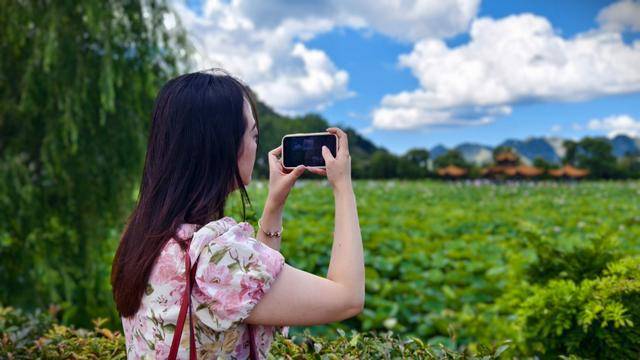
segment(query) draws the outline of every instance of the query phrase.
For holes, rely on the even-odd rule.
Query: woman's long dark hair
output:
[[[258,116],[254,97],[247,86],[220,68],[203,72],[196,72],[179,76],[167,82],[160,91],[155,101],[141,185],[136,206],[128,220],[112,264],[111,283],[117,308],[121,316],[128,317],[137,312],[152,269],[165,243],[173,236],[181,223],[205,224],[224,216],[224,208],[227,197],[235,188],[240,190],[244,218],[245,203],[250,203],[238,169],[238,158],[247,124],[244,114],[244,104],[245,98],[249,101],[257,124]]]

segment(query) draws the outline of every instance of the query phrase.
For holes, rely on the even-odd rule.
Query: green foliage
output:
[[[446,152],[446,153],[435,159],[434,164],[435,168],[440,168],[448,166],[453,165],[464,168],[469,168],[472,166],[468,163],[467,163],[460,152],[456,150],[450,150]]]
[[[429,175],[428,166],[429,154],[428,150],[420,148],[413,148],[408,150],[405,154],[399,157],[397,167],[397,173],[400,178],[415,179],[425,178]]]
[[[640,179],[640,154],[627,154],[618,160],[618,171],[621,177],[625,179]]]
[[[53,318],[51,313],[43,313],[38,310],[34,313],[27,313],[8,307],[0,307],[0,334],[2,334],[2,341],[0,345],[0,358],[9,359],[126,359],[125,341],[120,332],[114,332],[103,327],[107,319],[97,319],[93,321],[94,330],[78,329],[59,325]]]
[[[603,138],[589,137],[585,137],[578,142],[570,140],[564,141],[566,151],[562,163],[569,164],[590,170],[589,177],[595,179],[603,179],[632,178],[638,174],[634,169],[634,162],[623,159],[618,163],[612,152],[612,144]]]
[[[598,138],[586,137],[580,141],[577,145],[575,156],[575,162],[580,167],[589,169],[591,178],[605,179],[618,178],[620,175],[616,166],[616,159],[612,152],[612,146],[605,138]]]
[[[576,141],[570,140],[564,140],[563,142],[563,146],[565,149],[565,154],[562,160],[563,164],[575,164],[576,160],[576,156],[578,144]]]
[[[621,257],[623,253],[619,248],[619,239],[615,236],[617,232],[613,231],[606,233],[589,234],[580,238],[566,239],[560,243],[551,235],[539,230],[530,224],[522,222],[521,226],[529,247],[535,251],[536,261],[526,266],[525,278],[532,283],[543,283],[555,279],[567,279],[578,282],[583,279],[590,279],[599,275],[609,263]]]
[[[50,315],[43,313],[25,314],[21,311],[10,308],[0,307],[0,333],[3,337],[0,346],[0,357],[8,359],[59,359],[63,358],[82,359],[126,359],[125,341],[121,331],[113,332],[103,327],[105,319],[94,320],[94,330],[77,329],[59,325],[54,322]],[[277,334],[269,353],[269,359],[386,359],[407,358],[418,359],[481,359],[485,360],[496,359],[509,348],[509,341],[492,347],[482,347],[475,355],[466,349],[458,351],[451,350],[441,345],[430,345],[417,338],[411,337],[400,337],[390,332],[378,334],[372,332],[360,333],[352,330],[349,335],[341,330],[337,330],[339,337],[333,340],[312,336],[309,332],[290,338]]]
[[[376,178],[388,179],[397,177],[397,161],[396,157],[392,154],[386,151],[378,150],[372,154],[371,158],[369,162],[369,174],[371,178]]]
[[[587,279],[578,283],[571,280],[552,280],[546,285],[534,287],[531,295],[518,310],[518,315],[524,323],[523,328],[525,340],[530,348],[536,353],[555,358],[561,354],[571,353],[591,358],[608,359],[637,358],[640,353],[640,330],[634,325],[640,323],[640,257],[628,257],[608,264],[602,275],[594,279]]]
[[[640,154],[628,154],[617,160],[618,164],[619,172],[622,178],[627,178],[640,179]]]
[[[26,352],[29,347],[53,325],[54,319],[50,312],[43,312],[39,308],[33,313],[25,314],[22,310],[9,307],[0,307],[0,325],[1,345],[0,356],[3,358],[10,358],[9,354],[17,354]]]
[[[46,307],[50,303],[59,303],[64,309],[63,322],[88,325],[90,317],[115,316],[108,279],[119,230],[132,206],[134,187],[138,185],[145,149],[152,102],[161,84],[177,72],[186,55],[184,35],[180,28],[166,29],[164,19],[169,10],[163,1],[138,2],[89,0],[42,2],[3,1],[0,10],[0,168],[0,302],[28,308]]]
[[[457,350],[451,350],[441,344],[431,345],[415,337],[408,337],[404,338],[396,335],[391,331],[379,334],[372,332],[361,333],[353,330],[348,334],[338,328],[339,337],[334,340],[313,336],[307,331],[290,339],[278,335],[271,349],[270,358],[317,359],[445,359],[497,359],[502,354],[509,349],[509,342],[504,342],[496,346],[488,347],[483,347],[474,354],[467,349]]]
[[[553,166],[551,163],[547,162],[544,158],[540,157],[536,157],[533,161],[533,166],[546,170],[548,170],[552,168]]]

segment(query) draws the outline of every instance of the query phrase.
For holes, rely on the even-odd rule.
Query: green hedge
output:
[[[0,307],[0,332],[1,336],[0,359],[126,359],[125,341],[123,334],[103,327],[105,319],[94,320],[94,330],[77,329],[57,324],[49,312],[24,313],[20,310],[9,307]],[[451,350],[442,345],[436,346],[430,345],[417,338],[409,337],[402,338],[390,332],[379,334],[373,332],[361,333],[352,330],[349,335],[338,328],[338,337],[333,340],[312,336],[308,332],[287,339],[278,333],[270,352],[270,358],[303,359],[392,359],[396,358],[411,359],[495,359],[509,349],[508,341],[493,347],[482,347],[475,355],[464,349],[456,351]]]
[[[640,329],[635,325],[640,323],[640,257],[628,257],[609,264],[602,274],[594,279],[585,279],[578,283],[571,280],[553,280],[544,286],[535,286],[530,297],[524,301],[517,313],[524,323],[523,331],[526,342],[535,352],[555,357],[561,354],[572,353],[591,358],[606,359],[640,359]]]

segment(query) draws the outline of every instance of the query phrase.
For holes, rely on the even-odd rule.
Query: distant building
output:
[[[580,179],[585,177],[589,174],[589,170],[577,168],[570,165],[566,165],[558,169],[551,169],[548,171],[549,175],[555,178],[576,179]]]
[[[510,150],[506,150],[499,153],[495,155],[495,160],[498,165],[509,166],[514,166],[518,164],[520,159],[519,158],[518,154]]]
[[[494,156],[495,164],[481,170],[481,175],[488,178],[499,179],[511,178],[520,179],[529,179],[537,177],[545,173],[543,169],[532,166],[524,165],[519,164],[520,160],[518,154],[510,150],[506,150],[499,153]]]
[[[545,175],[545,169],[527,165],[521,164],[518,154],[511,150],[505,150],[494,155],[495,164],[480,170],[480,176],[486,178],[499,180],[512,179],[535,179]],[[547,174],[552,177],[558,179],[581,179],[585,177],[589,174],[588,170],[574,167],[570,165],[566,165],[561,168],[548,170]],[[450,165],[439,169],[436,172],[439,176],[448,179],[457,179],[465,177],[469,174],[469,170],[454,165]]]
[[[448,166],[441,168],[437,170],[437,174],[442,177],[450,179],[457,179],[465,177],[468,173],[468,170],[454,165],[448,165]]]

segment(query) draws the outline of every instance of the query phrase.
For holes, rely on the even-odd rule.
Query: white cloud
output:
[[[205,4],[202,17],[181,2],[175,3],[174,7],[190,34],[196,48],[195,61],[198,69],[221,67],[245,81],[257,92],[259,98],[282,113],[293,114],[310,111],[320,111],[333,102],[353,95],[348,88],[349,75],[346,71],[338,69],[327,55],[319,50],[309,49],[300,41],[310,34],[329,30],[333,24],[320,20],[304,23],[292,19],[283,22],[273,29],[257,29],[254,23],[239,12],[237,6],[210,1]]]
[[[357,0],[353,1],[326,0],[313,2],[240,0],[209,0],[204,3],[201,15],[187,6],[183,0],[173,0],[172,4],[183,24],[189,32],[196,48],[195,62],[198,68],[222,67],[239,77],[253,88],[261,99],[281,113],[294,114],[310,111],[320,111],[334,102],[355,95],[349,88],[349,74],[336,66],[323,50],[309,48],[305,43],[316,36],[340,27],[346,27],[378,32],[405,41],[413,41],[420,38],[451,36],[466,30],[477,11],[479,0],[460,0],[451,2],[410,0],[395,2]],[[166,23],[172,25],[173,18],[168,17]]]
[[[621,134],[635,137],[640,136],[640,120],[637,120],[630,116],[625,114],[626,115],[614,115],[601,119],[593,119],[588,122],[587,127],[592,130],[596,130],[605,131],[609,137],[614,137]]]
[[[351,92],[347,92],[348,74],[342,70],[337,70],[326,54],[319,50],[308,49],[301,43],[296,43],[290,54],[293,58],[298,58],[304,63],[304,72],[298,76],[280,76],[269,82],[258,82],[253,88],[265,102],[284,113],[296,113],[298,109],[320,109],[331,102],[330,96],[339,95],[340,98],[350,96]],[[341,94],[335,94],[339,90]]]
[[[373,111],[373,125],[378,128],[393,129],[411,129],[423,126],[490,123],[497,116],[509,114],[514,104],[525,102],[560,101],[578,101],[605,95],[640,91],[640,40],[630,45],[624,43],[621,34],[609,31],[589,31],[568,39],[558,36],[546,18],[530,14],[510,15],[502,19],[478,18],[472,22],[469,43],[453,48],[448,47],[444,41],[436,39],[424,39],[415,44],[412,52],[399,57],[400,66],[409,68],[419,81],[420,87],[416,90],[387,95],[383,98],[379,107]]]
[[[305,21],[316,19],[327,19],[333,22],[335,27],[343,26],[357,28],[370,28],[380,33],[405,41],[414,41],[428,37],[442,38],[454,35],[467,30],[470,22],[476,15],[480,0],[458,0],[454,1],[418,0],[385,1],[357,0],[344,1],[340,0],[325,0],[308,2],[284,0],[246,0],[237,2],[238,8],[259,27],[273,28],[287,19],[298,19]]]
[[[556,133],[561,132],[563,128],[562,125],[558,124],[554,124],[550,129],[550,130],[552,133]]]
[[[358,1],[339,1],[345,4],[345,11],[350,13],[361,14],[363,21],[378,32],[403,40],[414,41],[428,37],[434,37],[441,38],[448,37],[467,30],[471,20],[476,16],[480,0],[434,1],[380,1],[360,0]]]
[[[640,1],[624,0],[612,4],[601,10],[596,19],[603,29],[618,32],[627,30],[636,31],[640,31]]]

